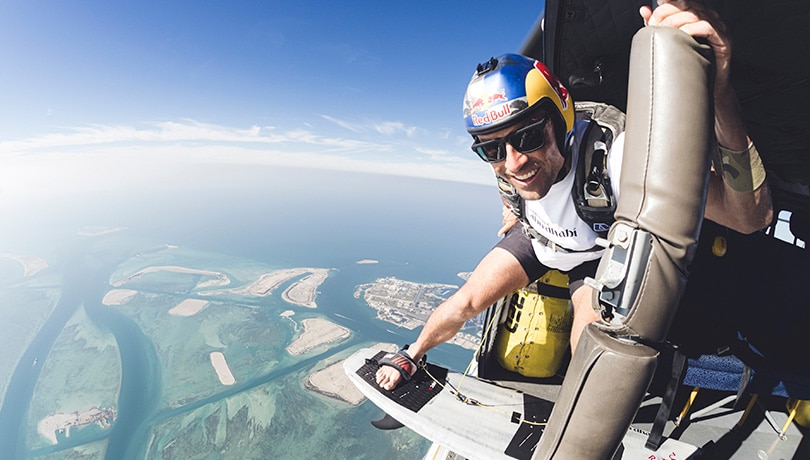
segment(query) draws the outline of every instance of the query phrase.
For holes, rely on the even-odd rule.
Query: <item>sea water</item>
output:
[[[419,458],[428,442],[408,431],[380,432],[368,423],[382,415],[369,401],[356,407],[307,390],[302,383],[315,369],[342,358],[356,348],[380,342],[410,343],[418,333],[377,320],[375,311],[353,294],[357,286],[388,275],[412,282],[462,284],[458,272],[471,271],[480,257],[493,245],[500,220],[500,205],[494,188],[434,181],[358,174],[230,167],[227,176],[202,166],[188,172],[199,180],[185,181],[183,188],[167,184],[93,195],[57,197],[49,205],[13,210],[19,218],[0,230],[0,253],[43,257],[49,268],[27,278],[5,260],[0,269],[0,344],[8,352],[0,363],[0,447],[14,458],[297,458],[328,454],[330,458]],[[330,276],[318,287],[317,310],[288,304],[279,295],[291,280],[264,299],[214,294],[205,309],[191,317],[174,317],[166,313],[171,306],[200,293],[194,287],[201,277],[160,271],[121,287],[136,289],[139,295],[121,306],[106,306],[100,301],[115,282],[147,266],[167,265],[226,273],[235,285],[245,285],[273,270],[298,267],[330,268]],[[284,351],[296,332],[295,324],[305,317],[322,317],[353,331],[350,338],[328,349],[296,357]],[[58,434],[55,446],[37,433],[37,422],[61,410],[85,410],[97,405],[117,408],[117,418],[109,428],[93,425]],[[446,344],[428,354],[432,361],[458,368],[465,366],[473,352]],[[221,385],[207,360],[209,351],[222,349],[238,382],[232,386]],[[285,310],[294,310],[294,321],[279,315]],[[376,260],[374,264],[357,264],[362,259]]]

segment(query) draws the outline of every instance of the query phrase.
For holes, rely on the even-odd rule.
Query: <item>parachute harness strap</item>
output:
[[[502,307],[505,302],[500,302],[485,329],[478,347],[470,362],[461,377],[457,386],[453,386],[450,382],[443,383],[430,373],[425,360],[420,360],[419,365],[431,379],[442,388],[445,389],[449,387],[448,391],[459,401],[465,404],[483,408],[511,416],[515,413],[512,411],[507,411],[500,408],[501,407],[522,405],[522,403],[517,403],[510,405],[498,405],[486,404],[462,394],[460,390],[463,381],[470,371],[476,356],[478,356],[482,347],[486,340],[497,318],[499,318]],[[527,420],[521,415],[520,420],[517,421],[518,424],[524,423],[530,425],[543,426],[547,425],[547,422],[536,422]]]

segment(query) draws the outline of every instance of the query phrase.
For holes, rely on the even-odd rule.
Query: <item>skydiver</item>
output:
[[[513,186],[525,203],[526,224],[506,216],[502,231],[507,234],[479,263],[465,284],[433,312],[414,343],[399,352],[377,371],[376,380],[380,386],[389,391],[416,371],[416,363],[432,348],[452,338],[466,322],[506,295],[524,287],[551,268],[567,273],[574,315],[570,343],[572,353],[586,324],[600,320],[592,289],[584,284],[585,277],[593,277],[603,251],[595,248],[596,234],[578,216],[571,196],[572,158],[565,146],[577,146],[581,130],[576,127],[573,102],[567,90],[540,61],[517,55],[504,55],[479,67],[467,88],[465,106],[480,111],[465,114],[466,128],[473,138],[472,150],[491,165],[495,174]],[[646,25],[677,28],[692,36],[706,39],[714,52],[716,67],[714,90],[715,133],[719,149],[706,155],[719,156],[715,162],[715,173],[710,176],[704,218],[742,233],[752,233],[770,225],[773,212],[765,172],[754,145],[747,135],[736,96],[730,84],[731,43],[717,14],[698,1],[679,1],[660,5],[654,10],[642,6],[640,13]],[[480,110],[478,87],[484,78],[501,78],[506,88],[506,104]],[[612,144],[608,167],[611,183],[618,184],[623,145],[621,134]],[[527,233],[543,235],[545,242],[529,237]],[[525,224],[533,229],[523,232]]]

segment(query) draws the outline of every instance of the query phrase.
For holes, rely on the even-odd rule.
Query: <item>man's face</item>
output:
[[[555,182],[565,162],[556,143],[552,122],[547,122],[544,129],[545,143],[541,148],[523,154],[517,150],[507,141],[506,146],[506,158],[502,161],[490,163],[494,171],[513,185],[521,197],[527,200],[536,200],[544,197]],[[492,133],[478,136],[480,142],[504,137],[532,123],[530,120]]]

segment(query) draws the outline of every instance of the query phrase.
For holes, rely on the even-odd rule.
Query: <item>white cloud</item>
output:
[[[141,126],[109,125],[88,125],[30,138],[0,142],[0,199],[34,195],[56,189],[75,190],[102,190],[140,181],[148,181],[157,175],[164,177],[182,177],[184,168],[191,164],[233,164],[265,166],[280,166],[374,173],[486,184],[492,184],[490,168],[453,145],[435,146],[438,140],[427,138],[405,142],[386,138],[375,139],[370,131],[368,136],[342,137],[321,135],[310,129],[282,130],[276,127],[251,126],[246,129],[203,123],[192,120],[181,120],[145,124]]]
[[[0,142],[0,154],[34,152],[49,149],[61,149],[69,147],[87,146],[118,143],[181,143],[185,142],[230,143],[283,144],[307,144],[347,150],[384,151],[391,150],[388,145],[362,140],[325,137],[310,130],[298,129],[283,132],[271,127],[263,128],[255,125],[245,129],[202,123],[192,120],[184,120],[179,122],[171,121],[154,123],[141,127],[118,125],[102,125],[98,124],[69,128],[60,133],[53,133],[26,139]]]
[[[343,120],[338,119],[331,116],[325,115],[321,115],[321,119],[322,118],[352,132],[359,133],[365,129],[362,126]]]
[[[401,122],[390,121],[386,122],[375,123],[372,128],[379,133],[385,135],[391,136],[401,132],[406,134],[409,137],[413,137],[416,132],[417,132],[418,128],[411,126],[407,126]]]
[[[399,121],[387,121],[360,123],[352,122],[340,119],[327,115],[321,115],[321,118],[355,133],[364,133],[369,131],[373,131],[386,136],[394,136],[398,134],[403,134],[409,138],[413,138],[417,133],[426,134],[427,130],[419,128],[415,126],[411,126]]]

